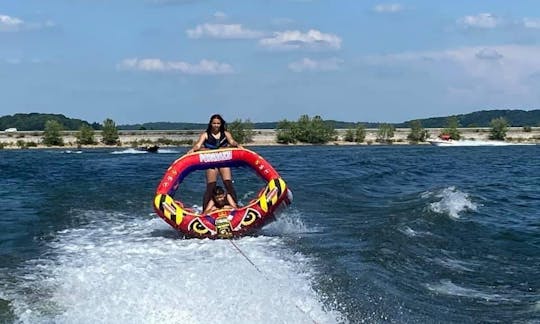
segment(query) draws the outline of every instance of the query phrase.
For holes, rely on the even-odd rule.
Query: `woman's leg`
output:
[[[205,193],[203,197],[203,210],[205,210],[209,201],[211,200],[216,185],[218,170],[216,169],[208,169],[206,172],[206,189]]]
[[[232,173],[230,168],[226,167],[219,169],[223,182],[228,194],[230,194],[236,203],[238,202],[235,189],[234,188],[232,181]]]

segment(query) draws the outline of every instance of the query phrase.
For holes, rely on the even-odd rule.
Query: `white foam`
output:
[[[441,280],[441,282],[437,284],[426,284],[426,286],[429,290],[434,291],[441,294],[457,296],[472,298],[481,299],[487,301],[511,301],[511,299],[506,298],[501,295],[497,294],[493,294],[482,292],[478,290],[470,288],[463,287],[455,284],[448,280]]]
[[[475,264],[472,264],[468,262],[458,260],[447,258],[438,258],[434,260],[434,262],[439,264],[450,269],[461,272],[470,272],[474,271],[470,266]]]
[[[146,154],[150,153],[145,150],[143,150],[132,148],[128,148],[123,150],[115,151],[111,152],[111,154]],[[173,149],[159,148],[157,152],[156,153],[160,154],[174,154],[183,153],[183,151],[175,150]],[[154,152],[150,154],[155,154]]]
[[[312,233],[317,232],[316,228],[306,226],[297,211],[292,209],[288,209],[278,214],[276,220],[265,226],[263,228],[262,232],[269,235],[288,235],[295,234]]]
[[[140,150],[132,148],[128,148],[128,149],[121,150],[119,151],[114,151],[110,153],[112,154],[145,154],[149,153],[143,150]]]
[[[535,143],[515,143],[502,141],[488,140],[453,140],[449,141],[437,140],[429,141],[436,145],[441,147],[464,146],[512,146],[531,145],[535,145]]]
[[[408,226],[404,226],[399,228],[399,231],[409,237],[413,237],[418,236],[421,234],[419,231],[416,231],[411,228]]]
[[[343,320],[337,311],[328,310],[310,284],[315,275],[309,258],[288,249],[279,237],[245,237],[234,241],[245,257],[228,240],[181,240],[169,226],[157,218],[147,219],[133,218],[128,215],[109,215],[98,212],[87,212],[84,216],[91,222],[86,226],[57,233],[57,239],[50,244],[50,254],[42,259],[29,262],[23,274],[19,274],[17,289],[7,295],[19,320],[24,323],[252,323],[313,323],[334,323]]]
[[[157,153],[162,154],[173,154],[184,153],[188,150],[181,150],[183,151],[173,149],[163,148],[159,148],[157,152]]]
[[[440,200],[436,202],[430,203],[430,209],[437,213],[441,213],[448,214],[452,218],[456,219],[460,218],[460,213],[468,210],[475,211],[477,210],[477,205],[472,202],[467,193],[462,192],[458,190],[453,186],[441,190],[443,191],[435,194],[435,197],[440,198]]]

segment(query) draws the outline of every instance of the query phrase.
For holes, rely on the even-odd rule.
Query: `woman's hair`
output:
[[[212,120],[215,119],[219,119],[221,122],[220,131],[222,134],[225,130],[226,132],[226,122],[219,114],[215,114],[211,116],[208,124],[206,132],[209,133],[211,132],[212,128]]]
[[[213,191],[214,196],[219,195],[225,194],[225,190],[220,186],[216,186]]]

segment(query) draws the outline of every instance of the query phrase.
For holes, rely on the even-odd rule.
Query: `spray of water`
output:
[[[456,219],[460,218],[460,213],[467,211],[477,211],[477,204],[473,203],[468,194],[460,191],[453,186],[446,188],[433,195],[439,200],[430,204],[429,208],[434,212],[438,213],[447,214],[452,218]]]
[[[87,226],[59,231],[54,241],[49,243],[49,253],[42,258],[28,262],[16,277],[17,283],[0,297],[10,300],[13,311],[21,323],[256,323],[334,323],[342,320],[340,314],[324,305],[311,284],[315,275],[309,258],[288,248],[279,237],[258,236],[242,238],[234,242],[243,253],[239,253],[227,240],[182,239],[162,221],[156,218],[134,219],[127,215],[87,212],[83,217],[92,218]]]

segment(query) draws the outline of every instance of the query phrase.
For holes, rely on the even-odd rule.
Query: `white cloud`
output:
[[[523,24],[526,28],[539,29],[540,29],[540,18],[523,18]]]
[[[197,64],[192,64],[180,61],[163,61],[159,59],[143,59],[132,58],[123,60],[118,66],[119,69],[152,72],[175,72],[192,75],[213,75],[234,73],[232,66],[228,64],[210,60],[202,60]]]
[[[24,25],[24,22],[20,19],[15,17],[11,17],[6,15],[0,15],[0,32],[4,31],[7,32],[13,31],[17,31],[21,30]]]
[[[504,57],[496,50],[492,48],[483,48],[474,55],[479,59],[494,60],[498,60]]]
[[[283,26],[287,26],[291,25],[295,23],[295,20],[294,20],[290,18],[273,18],[271,24],[272,22],[272,25],[280,27]]]
[[[466,47],[441,51],[423,52],[410,52],[391,55],[369,57],[364,60],[366,64],[384,67],[406,68],[426,72],[441,80],[446,80],[456,84],[473,84],[487,92],[491,92],[500,95],[507,94],[536,96],[537,89],[533,89],[528,81],[531,75],[540,71],[540,46],[502,45],[504,46]]]
[[[377,12],[378,13],[393,13],[400,12],[404,10],[403,6],[401,4],[393,3],[391,4],[379,4],[374,7],[373,6],[373,11]]]
[[[323,60],[315,60],[308,58],[303,58],[302,60],[290,63],[288,66],[289,69],[295,72],[314,71],[331,71],[338,70],[343,62],[343,60],[336,58],[327,59]]]
[[[19,58],[8,58],[4,60],[6,64],[11,64],[15,65],[23,63],[21,62],[23,61]]]
[[[14,32],[43,29],[55,27],[57,25],[52,21],[48,20],[44,22],[26,22],[18,18],[5,15],[0,15],[0,32]]]
[[[312,49],[316,50],[321,49],[330,49],[335,50],[340,49],[342,39],[333,34],[326,34],[316,30],[309,30],[306,34],[299,31],[293,31],[275,32],[272,37],[260,39],[259,44],[262,46],[271,49],[291,50],[302,49]]]
[[[197,25],[194,29],[190,29],[186,31],[188,37],[193,38],[201,38],[206,37],[210,38],[227,39],[250,39],[262,37],[263,33],[259,31],[247,29],[240,24],[214,24],[206,23],[201,25]]]
[[[161,5],[171,5],[178,4],[180,5],[193,3],[197,1],[198,0],[147,0],[145,1],[152,4]]]
[[[475,16],[466,16],[459,19],[457,23],[467,28],[473,28],[490,29],[495,28],[500,25],[502,21],[494,15],[490,13],[481,13]]]
[[[227,18],[227,15],[225,13],[221,12],[217,11],[219,12],[216,12],[213,14],[214,18],[219,19],[223,19]]]

